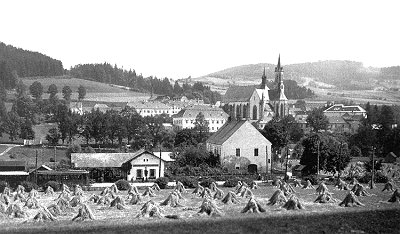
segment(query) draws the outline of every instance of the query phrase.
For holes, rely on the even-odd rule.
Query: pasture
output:
[[[151,199],[157,204],[163,202],[173,190],[167,189],[155,192],[155,197],[142,196],[142,201],[134,205],[129,204],[128,191],[119,191],[116,195],[122,198],[125,203],[123,209],[118,209],[107,204],[100,205],[88,200],[93,194],[100,195],[100,191],[84,191],[82,199],[83,203],[88,205],[93,213],[95,220],[75,222],[71,221],[78,212],[78,206],[63,214],[56,217],[57,221],[49,222],[33,222],[33,217],[38,213],[38,209],[22,208],[28,215],[24,218],[10,218],[4,215],[0,219],[0,232],[12,233],[17,232],[41,232],[74,233],[78,232],[93,233],[125,232],[144,233],[274,233],[322,233],[379,232],[392,233],[397,232],[400,227],[398,220],[400,213],[400,206],[399,202],[391,203],[386,202],[394,192],[382,192],[383,184],[379,184],[373,189],[366,189],[372,196],[358,197],[365,206],[357,207],[342,207],[337,204],[345,198],[349,191],[339,190],[332,185],[327,185],[329,192],[339,201],[331,203],[313,203],[317,196],[316,189],[295,188],[295,194],[305,209],[295,210],[286,210],[280,205],[269,206],[267,204],[273,193],[279,189],[269,184],[259,184],[259,188],[251,190],[254,197],[266,211],[262,213],[240,213],[251,198],[238,196],[238,204],[225,204],[219,199],[214,199],[215,203],[220,209],[222,215],[215,215],[199,214],[200,208],[204,199],[198,195],[193,194],[194,189],[186,189],[187,193],[182,193],[183,199],[180,207],[160,206],[162,217],[137,217],[143,204]],[[40,205],[47,206],[55,204],[60,192],[50,196],[40,192],[37,200]],[[226,194],[230,191],[234,191],[235,188],[218,187]],[[144,194],[145,189],[139,189],[139,194]],[[165,215],[176,218],[170,220]],[[23,203],[17,201],[22,207]]]

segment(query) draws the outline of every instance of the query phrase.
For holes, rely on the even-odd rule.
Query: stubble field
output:
[[[90,221],[72,222],[71,219],[77,214],[78,208],[57,217],[57,221],[45,223],[38,223],[31,221],[38,210],[34,209],[23,208],[28,214],[27,218],[10,218],[3,216],[0,220],[0,233],[7,233],[93,233],[268,233],[349,233],[353,232],[364,233],[399,233],[400,227],[400,203],[387,203],[393,192],[381,192],[383,185],[379,183],[375,189],[366,189],[373,196],[357,197],[366,206],[358,207],[342,207],[337,204],[347,195],[348,191],[339,190],[328,184],[329,191],[339,202],[321,204],[313,202],[318,195],[314,189],[295,188],[296,195],[305,208],[301,210],[287,210],[279,206],[268,206],[267,202],[277,188],[270,185],[260,185],[258,189],[252,190],[255,198],[267,212],[260,213],[240,213],[250,199],[238,196],[239,203],[227,205],[216,199],[215,204],[222,210],[222,216],[210,216],[198,213],[204,199],[192,193],[193,189],[187,189],[187,193],[183,193],[182,207],[161,206],[163,215],[176,215],[179,219],[155,218],[150,217],[140,218],[136,217],[144,203],[150,199],[159,204],[167,198],[172,189],[157,191],[155,197],[144,197],[141,203],[134,205],[128,205],[127,191],[120,191],[117,195],[126,201],[125,209],[119,210],[109,205],[98,205],[86,200],[93,194],[100,194],[100,192],[84,192],[83,202],[90,207],[96,220]],[[54,204],[60,192],[48,196],[39,192],[39,204],[46,206]],[[226,194],[235,188],[221,188]],[[145,190],[141,189],[138,191],[142,194]]]

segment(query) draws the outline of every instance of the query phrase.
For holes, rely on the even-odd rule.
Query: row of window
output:
[[[168,110],[142,110],[143,113],[153,113],[158,114],[156,113],[160,114],[165,113],[169,114],[171,112]],[[179,111],[171,111],[172,114],[174,114],[178,112]]]
[[[137,169],[136,174],[136,178],[139,179],[144,178],[144,176],[151,178],[155,178],[156,173],[156,169],[150,169],[149,171],[141,169]],[[147,174],[148,173],[150,174]]]
[[[236,148],[236,156],[239,157],[241,156],[241,152],[240,148]],[[259,156],[259,149],[258,148],[254,148],[254,156]]]

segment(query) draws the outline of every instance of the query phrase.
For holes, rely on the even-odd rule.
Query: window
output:
[[[143,169],[137,169],[136,178],[142,178],[143,177],[142,170]]]
[[[254,156],[259,156],[258,148],[255,148],[254,151]]]
[[[219,121],[217,119],[216,124],[219,124]]]
[[[268,163],[271,163],[271,159],[268,159]]]
[[[212,120],[212,124],[214,124],[214,120]]]
[[[240,148],[236,148],[236,156],[239,157],[240,157]]]
[[[155,178],[156,170],[157,169],[150,169],[150,176],[148,177],[152,178]]]
[[[186,120],[186,124],[188,124],[188,120]]]
[[[212,127],[212,130],[214,130],[214,127]]]
[[[221,124],[223,124],[223,122],[225,121],[221,120]]]

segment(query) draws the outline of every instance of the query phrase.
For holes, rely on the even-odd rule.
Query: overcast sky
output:
[[[305,0],[281,1],[249,1],[215,0],[208,1],[140,0],[113,1],[85,0],[0,0],[0,41],[28,50],[41,52],[53,58],[61,60],[66,68],[82,63],[101,63],[106,61],[128,69],[132,68],[146,76],[168,77],[173,78],[196,77],[234,66],[257,63],[275,63],[280,52],[283,65],[288,64],[333,59],[360,61],[365,65],[378,67],[400,65],[400,1],[337,1],[309,1]]]

